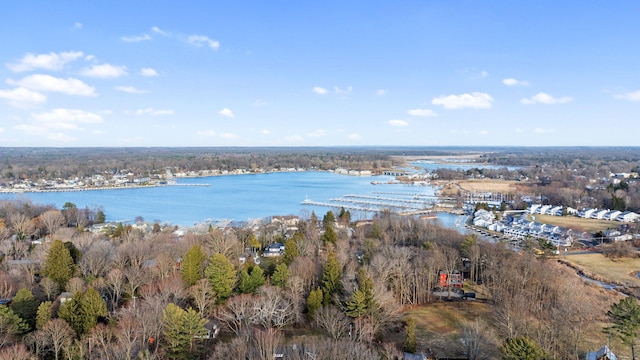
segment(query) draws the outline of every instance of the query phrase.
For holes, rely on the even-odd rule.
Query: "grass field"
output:
[[[491,306],[485,303],[477,301],[455,301],[449,302],[435,303],[423,306],[413,308],[407,311],[405,315],[414,319],[416,323],[416,332],[417,344],[419,349],[432,349],[436,354],[449,356],[453,357],[461,355],[464,350],[460,341],[461,335],[461,321],[473,321],[477,318],[487,320],[491,311]],[[498,343],[495,347],[489,350],[494,353],[498,357],[497,349]]]
[[[593,274],[600,278],[604,281],[625,284],[632,287],[640,287],[640,278],[636,277],[635,273],[640,271],[640,259],[620,259],[612,260],[599,253],[586,254],[562,256],[561,259],[577,266],[585,272],[589,274]]]
[[[590,219],[586,219],[573,216],[561,216],[541,215],[535,214],[537,215],[529,215],[529,220],[533,220],[535,216],[535,221],[547,224],[570,228],[582,232],[593,232],[602,231],[613,228],[616,228],[622,224],[617,221]]]
[[[509,193],[514,194],[526,192],[530,185],[526,183],[514,181],[493,179],[476,179],[474,180],[465,180],[443,181],[438,181],[434,183],[438,185],[442,186],[441,194],[445,196],[454,196],[459,192],[499,192],[507,194]]]

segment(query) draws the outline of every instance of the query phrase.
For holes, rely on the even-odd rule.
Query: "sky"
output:
[[[108,0],[43,2],[24,0],[3,2],[0,7],[0,147],[251,146],[636,146],[640,132],[640,1],[397,0],[255,1],[138,1]]]

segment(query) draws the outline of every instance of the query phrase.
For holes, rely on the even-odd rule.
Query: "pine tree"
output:
[[[29,331],[29,326],[21,317],[16,314],[8,307],[4,305],[0,305],[0,334],[5,334],[11,337],[15,337],[19,335],[23,334]]]
[[[312,318],[315,311],[321,307],[322,307],[323,298],[323,294],[322,289],[318,288],[314,290],[311,290],[309,295],[307,299],[307,311],[309,315],[310,318]]]
[[[209,266],[205,269],[205,275],[216,294],[218,302],[224,301],[231,296],[236,280],[236,276],[237,272],[230,260],[226,258],[223,254],[217,253],[211,257]]]
[[[265,281],[264,274],[263,270],[257,265],[252,267],[250,271],[247,271],[247,268],[242,270],[239,276],[238,291],[242,293],[252,293],[256,291],[258,287],[263,285]]]
[[[36,317],[36,328],[41,329],[48,321],[52,319],[52,301],[43,301],[38,307]]]
[[[95,326],[100,318],[106,317],[108,313],[105,301],[103,299],[98,292],[91,286],[82,297],[81,307],[81,311],[83,318],[83,333],[87,332]]]
[[[49,277],[57,283],[60,289],[64,289],[64,286],[73,275],[75,267],[72,257],[68,249],[61,240],[55,240],[52,244],[47,256],[45,266],[42,272],[43,275]]]
[[[410,317],[407,321],[406,330],[406,335],[405,340],[403,346],[405,352],[412,353],[416,353],[416,324],[414,319]]]
[[[352,295],[350,299],[347,303],[347,309],[346,314],[351,317],[358,317],[375,312],[376,306],[373,297],[373,281],[366,275],[366,271],[361,268],[357,275],[358,288]]]
[[[499,349],[502,355],[502,360],[545,360],[548,356],[544,350],[534,341],[526,337],[507,338]]]
[[[270,279],[272,285],[284,288],[286,286],[289,275],[289,271],[287,265],[284,263],[280,263],[276,268],[273,274]]]
[[[35,325],[35,320],[38,303],[35,298],[32,292],[25,288],[21,288],[16,294],[11,303],[10,307],[16,315],[20,316],[32,329]]]
[[[289,266],[298,255],[299,257],[299,253],[295,238],[293,236],[292,238],[287,240],[284,245],[285,246],[284,257],[284,263]]]
[[[206,320],[202,319],[199,313],[191,308],[186,311],[173,303],[169,303],[163,311],[164,338],[166,343],[167,353],[168,357],[172,359],[188,359],[196,357],[200,350],[198,345],[201,339],[205,337],[207,331],[205,327]]]
[[[203,274],[204,264],[206,257],[204,253],[199,245],[194,245],[187,251],[182,260],[180,271],[184,282],[187,287],[193,286],[197,281],[201,279]]]
[[[335,255],[332,251],[328,257],[327,261],[323,269],[322,283],[323,301],[323,305],[328,305],[332,302],[332,298],[334,294],[339,292],[342,290],[341,283],[342,272],[339,264]]]
[[[72,298],[67,300],[60,305],[58,312],[58,317],[62,319],[74,330],[76,334],[83,334],[84,318],[81,312],[82,296],[82,292],[76,292]]]
[[[327,225],[321,238],[324,244],[330,243],[334,245],[336,244],[337,240],[337,236],[335,231],[331,225]]]
[[[325,227],[329,226],[333,226],[333,225],[335,222],[335,216],[332,211],[329,210],[324,216],[323,219],[323,224]]]
[[[635,297],[629,296],[622,299],[617,303],[612,304],[610,310],[606,313],[614,325],[604,329],[605,333],[616,335],[619,337],[623,344],[630,346],[632,354],[632,358],[635,359],[635,340],[640,334],[640,305]]]

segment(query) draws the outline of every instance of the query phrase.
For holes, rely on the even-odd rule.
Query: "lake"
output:
[[[178,185],[209,184],[211,186],[171,186],[110,190],[102,190],[67,192],[0,194],[0,199],[28,199],[37,204],[53,204],[59,209],[68,201],[81,208],[87,207],[92,208],[101,207],[105,213],[108,221],[132,221],[139,216],[148,221],[155,221],[177,225],[184,227],[207,221],[216,221],[224,219],[241,221],[278,215],[295,215],[307,218],[313,210],[319,218],[332,208],[301,204],[306,199],[323,202],[349,194],[380,196],[408,197],[417,195],[433,196],[434,190],[433,186],[393,184],[381,184],[373,185],[371,181],[384,182],[394,179],[389,176],[376,176],[364,177],[340,175],[328,172],[284,172],[276,173],[190,178],[177,178]],[[455,226],[455,216],[441,213],[438,217],[447,226]],[[369,212],[351,211],[353,220],[368,218],[373,214]]]

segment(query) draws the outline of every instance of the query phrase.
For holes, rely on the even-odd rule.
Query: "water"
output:
[[[349,194],[371,195],[376,193],[389,192],[401,194],[421,194],[432,195],[434,190],[432,186],[387,184],[372,185],[371,181],[385,182],[394,179],[389,176],[358,177],[341,175],[325,172],[287,172],[277,173],[177,179],[178,184],[199,184],[206,183],[212,186],[167,186],[163,187],[65,192],[9,194],[0,194],[0,199],[28,199],[37,204],[52,204],[60,209],[67,201],[73,203],[80,208],[88,207],[93,208],[101,207],[105,213],[108,221],[132,221],[139,216],[148,221],[156,221],[183,226],[190,226],[204,221],[226,219],[240,221],[277,215],[295,215],[307,218],[313,210],[320,218],[331,208],[302,205],[301,202],[306,199],[323,202]],[[354,220],[370,217],[371,213],[351,212]],[[451,226],[452,221],[443,213],[444,224]]]

